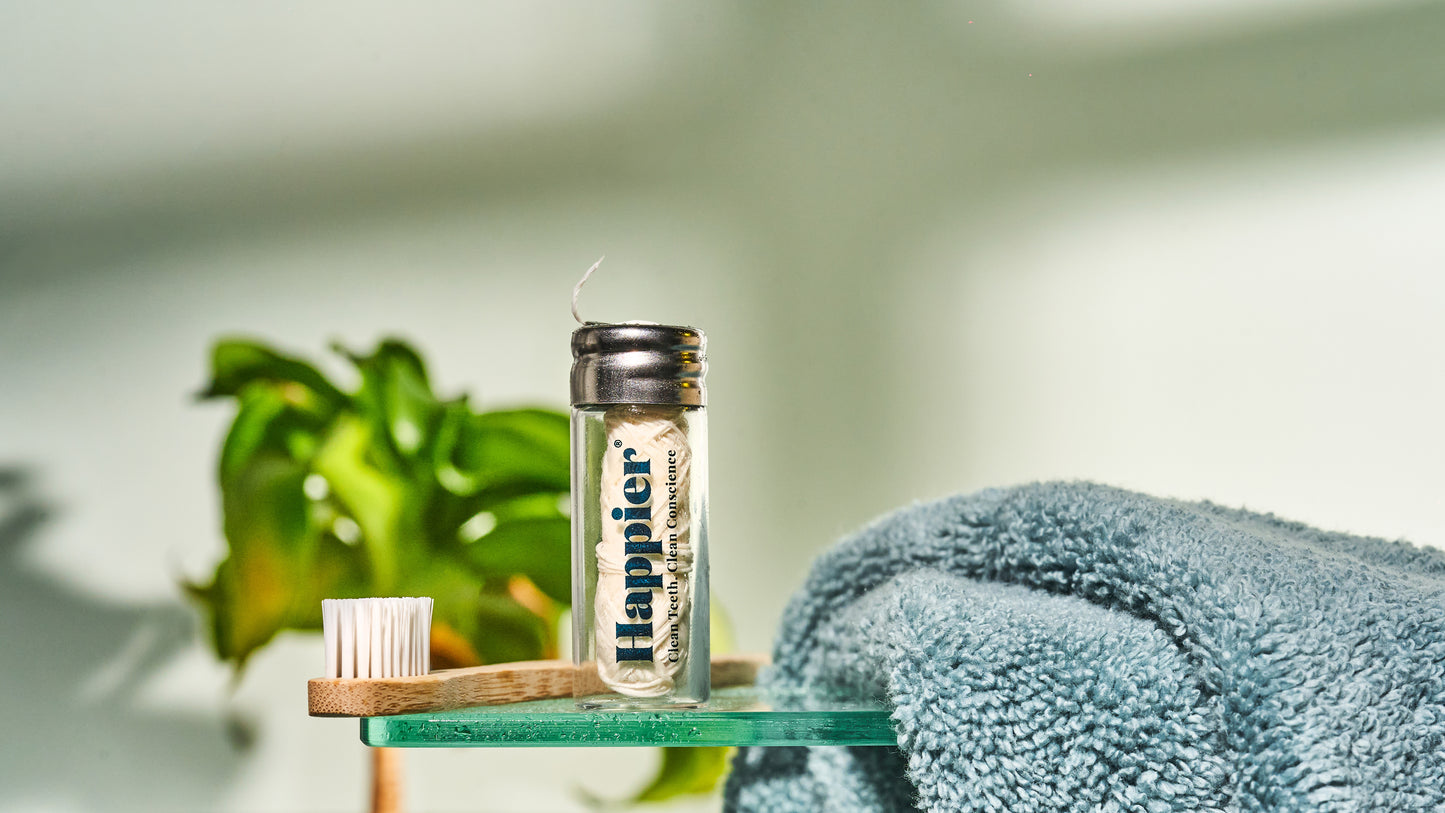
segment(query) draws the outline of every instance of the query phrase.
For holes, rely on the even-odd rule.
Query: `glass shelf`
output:
[[[571,698],[361,719],[361,741],[369,746],[416,747],[737,746],[746,745],[897,745],[890,710],[879,703],[827,700],[814,697],[780,698],[748,686],[716,690],[707,706],[695,709],[647,711],[578,710]]]

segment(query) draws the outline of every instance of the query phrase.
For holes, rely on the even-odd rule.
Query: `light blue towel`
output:
[[[725,805],[732,811],[928,810],[933,811],[1445,811],[1445,552],[1321,531],[1300,524],[1214,505],[1169,501],[1092,484],[1058,483],[984,492],[905,509],[874,524],[822,556],[784,615],[769,681],[780,687],[820,687],[885,698],[896,707],[899,748],[746,748],[737,753]]]

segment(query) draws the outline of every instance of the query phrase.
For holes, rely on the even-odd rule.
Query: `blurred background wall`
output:
[[[177,580],[205,575],[222,553],[213,467],[228,408],[192,402],[217,334],[250,333],[317,356],[331,338],[364,347],[386,332],[411,337],[429,356],[442,392],[472,391],[482,405],[565,404],[570,285],[600,253],[609,257],[582,300],[585,317],[697,323],[711,335],[714,584],[748,649],[762,649],[811,558],[847,529],[911,500],[1040,478],[1088,478],[1165,495],[1243,505],[1339,529],[1445,546],[1445,84],[1445,4],[1399,0],[1041,0],[850,4],[825,11],[796,4],[441,3],[399,10],[382,3],[0,3],[0,718],[7,731],[0,769],[0,811],[362,809],[364,756],[353,724],[306,718],[302,683],[321,669],[318,642],[298,635],[265,649],[237,684],[207,653]],[[578,786],[618,795],[644,778],[633,753],[494,750],[410,753],[410,798],[418,810],[576,810]]]

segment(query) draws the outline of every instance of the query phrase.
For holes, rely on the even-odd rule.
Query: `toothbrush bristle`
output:
[[[430,631],[433,603],[432,598],[404,598],[324,599],[322,605],[326,676],[343,678],[382,678],[427,674],[429,670]]]

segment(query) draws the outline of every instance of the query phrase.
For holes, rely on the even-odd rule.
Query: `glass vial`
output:
[[[704,379],[705,336],[695,328],[636,323],[586,325],[573,333],[571,386],[572,474],[573,654],[577,668],[573,694],[583,708],[662,708],[695,706],[707,702],[710,688],[709,610],[707,538],[707,444]]]

